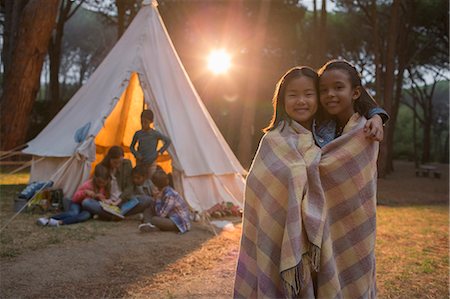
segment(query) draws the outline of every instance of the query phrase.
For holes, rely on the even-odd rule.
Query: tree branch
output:
[[[85,1],[86,0],[81,0],[77,6],[67,15],[66,20],[70,19],[81,6]]]

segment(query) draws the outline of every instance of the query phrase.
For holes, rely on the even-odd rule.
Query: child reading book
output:
[[[152,224],[161,230],[168,231],[175,231],[182,234],[190,230],[191,226],[189,208],[184,200],[169,184],[169,177],[163,170],[157,170],[152,177],[153,184],[157,187],[159,192],[155,197],[155,212],[156,216],[152,217],[151,220]],[[138,228],[142,231],[149,231],[142,225]]]
[[[67,225],[86,221],[91,218],[91,213],[90,213],[82,208],[82,202],[88,199],[99,200],[104,200],[110,196],[110,177],[108,169],[101,165],[97,165],[94,171],[93,177],[82,184],[74,194],[70,203],[68,211],[60,214],[54,215],[48,218],[43,217],[37,220],[37,225],[44,226],[57,227],[61,225]]]
[[[155,228],[151,223],[151,217],[153,216],[153,212],[152,212],[154,205],[153,206],[152,190],[156,188],[148,178],[147,171],[147,167],[144,165],[138,165],[132,169],[132,186],[129,186],[121,195],[122,203],[120,206],[122,215],[126,216],[133,215],[139,213],[143,213],[144,217],[143,219],[143,223],[146,223],[149,228]]]

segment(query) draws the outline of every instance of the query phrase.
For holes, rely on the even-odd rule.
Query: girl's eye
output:
[[[308,97],[311,97],[315,95],[313,93],[309,93],[305,95]]]

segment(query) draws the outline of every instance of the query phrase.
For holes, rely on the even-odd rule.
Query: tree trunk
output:
[[[3,69],[4,74],[7,73],[11,64],[14,47],[15,47],[20,19],[23,9],[29,0],[4,0],[5,11],[5,15],[3,39],[3,46],[1,55],[2,59]],[[5,81],[3,81],[3,87],[5,87]]]
[[[326,57],[327,47],[327,15],[326,4],[327,0],[322,0],[321,14],[320,19],[320,25],[319,44],[320,46],[319,51],[320,55],[319,60],[319,64],[322,65],[326,63],[327,61]]]
[[[126,9],[125,4],[123,0],[116,0],[115,2],[117,9],[118,16],[117,17],[117,40],[120,39],[120,38],[124,32],[125,28],[125,17]]]
[[[412,98],[413,102],[413,150],[415,167],[418,168],[420,163],[419,164],[419,160],[417,150],[417,137],[418,139],[416,126],[417,120],[417,104],[416,106],[417,101],[416,97],[413,96]]]
[[[0,106],[1,123],[1,150],[8,150],[25,143],[27,130],[29,122],[31,110],[39,88],[39,79],[51,32],[54,27],[58,8],[59,0],[30,0],[23,10],[22,14],[16,43],[11,65],[5,79],[5,88]]]
[[[441,159],[442,163],[449,163],[449,134],[446,134],[446,139],[444,143],[444,147],[443,154]]]
[[[252,155],[253,137],[255,132],[254,128],[255,110],[255,105],[257,93],[258,75],[258,70],[253,67],[260,65],[261,56],[259,52],[262,47],[265,37],[266,29],[266,22],[270,8],[270,0],[263,0],[259,11],[257,23],[255,29],[255,40],[252,49],[250,53],[252,56],[249,63],[252,75],[248,77],[252,77],[252,79],[249,83],[244,99],[244,104],[242,118],[242,122],[240,130],[240,135],[238,149],[238,157],[244,168],[248,168],[250,166]]]
[[[431,161],[431,139],[433,116],[433,105],[432,100],[436,83],[436,80],[433,86],[432,86],[430,94],[427,95],[428,98],[425,101],[427,108],[424,112],[423,143],[423,148],[422,163],[426,163]],[[425,90],[428,87],[424,86]]]
[[[424,120],[423,133],[423,146],[422,159],[422,163],[425,163],[430,162],[431,152],[431,119],[427,116]]]
[[[73,3],[72,1],[62,0],[60,4],[59,13],[56,26],[50,39],[48,50],[49,57],[50,71],[50,82],[51,100],[53,103],[52,107],[59,107],[57,103],[61,100],[60,91],[59,73],[60,73],[62,41],[63,41],[64,29],[65,24],[70,17],[75,11],[79,6],[78,6],[71,15],[71,11]],[[56,114],[57,111],[54,111],[50,114]],[[85,1],[81,1],[80,5]]]
[[[387,153],[386,170],[388,174],[394,171],[393,163],[394,147],[394,138],[396,126],[396,122],[398,114],[399,106],[402,94],[403,80],[405,68],[404,63],[404,57],[400,53],[399,61],[399,65],[396,77],[395,96],[393,102],[392,108],[390,114],[390,118],[389,122],[392,122],[393,125],[389,127],[391,131],[387,136],[388,137],[387,142]]]
[[[382,51],[380,51],[381,47],[380,43],[381,43],[380,39],[379,30],[379,20],[378,16],[376,0],[372,0],[371,9],[372,18],[373,22],[373,38],[372,36],[374,47],[374,53],[375,75],[375,88],[376,98],[380,105],[384,104],[381,96],[382,94],[382,65],[380,56]]]
[[[310,45],[311,49],[311,53],[313,53],[311,63],[312,63],[312,67],[317,68],[320,66],[320,63],[318,55],[320,48],[319,42],[312,42]],[[317,0],[313,0],[313,24],[312,26],[313,36],[319,36],[318,11],[317,13]]]
[[[386,69],[384,79],[384,108],[390,115],[393,111],[394,88],[395,82],[395,73],[396,47],[399,25],[399,12],[400,0],[394,0],[391,9],[388,40],[387,40],[386,63]],[[389,142],[393,140],[393,136],[392,135],[394,131],[392,127],[396,125],[391,120],[386,124],[385,131],[385,140],[380,145],[380,152],[378,160],[378,171],[380,177],[385,177],[389,172],[389,165],[388,161],[389,157]]]

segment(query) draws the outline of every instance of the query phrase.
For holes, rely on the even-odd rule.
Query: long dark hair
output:
[[[373,108],[379,107],[378,105],[371,95],[367,91],[362,85],[361,76],[354,66],[349,62],[345,60],[329,60],[325,65],[320,68],[318,72],[319,78],[323,75],[324,72],[331,70],[342,70],[346,72],[349,76],[350,82],[353,88],[360,87],[361,91],[360,97],[354,101],[353,106],[354,111],[358,113],[363,116],[366,116],[369,111]]]
[[[315,87],[317,96],[319,97],[319,93],[318,86],[319,81],[318,74],[312,68],[305,66],[299,66],[290,69],[283,75],[276,85],[272,101],[274,110],[272,118],[268,126],[262,130],[263,132],[267,132],[272,130],[276,128],[280,122],[285,121],[290,124],[292,120],[287,114],[285,107],[285,96],[286,88],[291,81],[304,76],[312,79]],[[322,113],[320,106],[318,104],[319,108],[317,113]]]
[[[107,181],[107,185],[105,187],[105,193],[106,198],[109,198],[110,196],[111,182],[111,178],[109,170],[104,166],[102,164],[98,164],[95,168],[94,173],[92,180],[93,180],[93,184],[94,192],[97,193],[100,191],[98,187],[97,182],[98,179],[102,179]]]
[[[121,146],[113,146],[108,150],[107,154],[99,164],[100,164],[107,168],[110,173],[111,173],[111,167],[110,163],[111,159],[115,159],[119,158],[124,157],[124,152]]]

